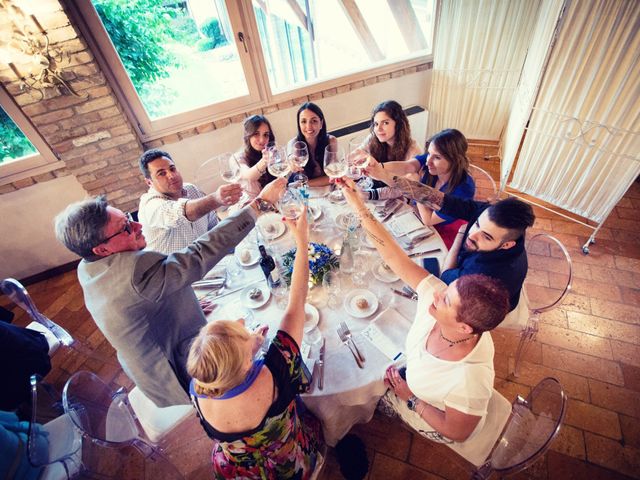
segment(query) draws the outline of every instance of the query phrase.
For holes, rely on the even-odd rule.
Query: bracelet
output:
[[[422,415],[427,405],[427,403],[423,401],[422,400],[423,406],[421,410],[419,411],[421,412],[417,412],[420,417],[422,417]]]

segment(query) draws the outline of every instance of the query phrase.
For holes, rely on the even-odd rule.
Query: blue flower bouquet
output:
[[[314,285],[321,285],[325,273],[333,269],[338,268],[339,264],[339,259],[327,245],[311,242],[308,247],[310,275],[310,282]],[[284,278],[289,286],[291,282],[291,279],[296,252],[296,247],[283,255],[283,265],[285,269]]]

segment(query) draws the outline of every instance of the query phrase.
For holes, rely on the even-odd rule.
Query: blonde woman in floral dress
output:
[[[298,253],[295,258],[289,302],[278,331],[265,356],[257,355],[264,340],[265,328],[252,333],[239,321],[221,320],[211,323],[203,328],[191,347],[187,368],[193,379],[191,383],[191,396],[205,430],[214,441],[212,460],[214,476],[220,479],[308,479],[315,469],[323,439],[320,423],[302,404],[298,395],[309,389],[309,376],[302,361],[299,346],[303,336],[304,305],[308,287],[309,270],[307,217],[305,211],[296,222],[287,220],[295,238]]]

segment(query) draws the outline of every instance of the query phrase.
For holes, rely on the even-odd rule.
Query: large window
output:
[[[10,96],[4,89],[0,87],[0,184],[8,183],[32,175],[36,175],[60,168],[60,163],[50,150],[48,146],[33,126],[15,104]]]
[[[84,33],[96,43],[120,92],[144,139],[148,140],[208,120],[255,108],[268,103],[298,96],[310,88],[321,89],[345,81],[350,81],[397,68],[399,62],[421,62],[431,53],[436,0],[92,0],[73,3],[83,20]]]

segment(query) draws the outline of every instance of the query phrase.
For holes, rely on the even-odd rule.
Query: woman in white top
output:
[[[297,140],[303,142],[307,145],[309,156],[308,162],[304,168],[304,174],[308,177],[310,186],[325,186],[329,184],[329,179],[326,175],[323,167],[324,157],[324,153],[327,146],[331,146],[337,149],[337,139],[333,136],[327,133],[327,128],[323,112],[318,105],[310,102],[306,102],[300,107],[297,113],[297,124],[298,132],[297,136],[290,140],[288,147],[289,151]]]
[[[275,138],[271,126],[267,118],[261,115],[254,115],[244,120],[243,148],[235,154],[240,166],[240,176],[244,189],[251,198],[255,198],[266,184],[276,179],[267,170],[267,161],[263,154],[269,143],[275,143]]]
[[[406,340],[407,367],[405,380],[402,371],[390,367],[385,374],[385,382],[392,391],[387,396],[392,406],[403,419],[427,438],[445,443],[473,464],[481,465],[489,454],[509,414],[508,402],[493,390],[494,372],[493,361],[494,349],[490,334],[486,332],[496,327],[505,317],[509,309],[509,297],[504,285],[497,280],[483,275],[470,275],[462,277],[439,292],[434,286],[440,286],[438,280],[411,260],[386,229],[375,218],[366,206],[352,180],[344,178],[339,180],[348,203],[359,216],[362,224],[386,264],[418,293],[417,314]],[[491,402],[501,402],[507,405],[500,415],[488,415],[493,409]]]

